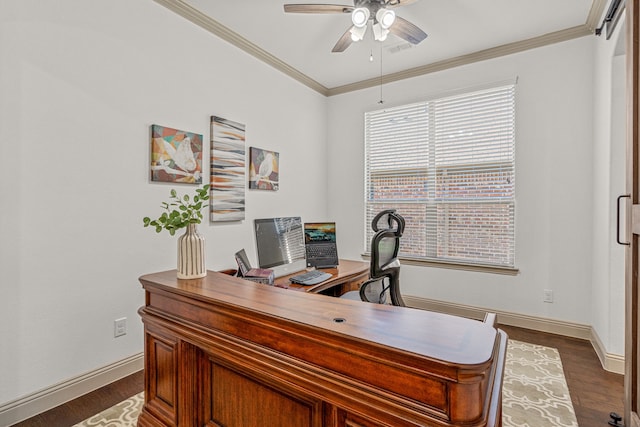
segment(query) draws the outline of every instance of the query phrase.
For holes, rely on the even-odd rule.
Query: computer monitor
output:
[[[300,217],[281,217],[277,218],[254,219],[258,263],[260,268],[268,268],[273,270],[275,277],[285,276],[306,269],[305,248],[303,225]]]

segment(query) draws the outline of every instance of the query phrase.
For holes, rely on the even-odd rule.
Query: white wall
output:
[[[609,41],[604,35],[596,38],[594,64],[594,144],[593,185],[594,200],[593,209],[593,255],[592,276],[593,280],[592,313],[591,325],[607,349],[613,354],[624,355],[624,279],[624,247],[616,243],[616,200],[619,195],[625,194],[625,156],[626,105],[625,94],[625,62],[624,47],[625,43],[624,16]],[[629,240],[624,234],[624,207],[629,205],[629,199],[623,199],[621,206],[621,240]]]
[[[143,293],[137,280],[141,274],[175,267],[175,239],[142,227],[141,217],[159,213],[158,205],[174,186],[148,182],[149,126],[154,123],[209,135],[209,115],[217,115],[247,124],[247,144],[280,152],[281,184],[278,193],[247,191],[247,219],[240,223],[200,225],[207,240],[207,264],[210,269],[233,267],[233,253],[243,246],[255,263],[252,218],[294,214],[315,220],[330,218],[338,221],[340,255],[358,260],[363,248],[363,112],[379,108],[379,87],[326,99],[151,1],[61,0],[53,3],[34,0],[3,0],[0,4],[0,207],[0,404],[142,351],[142,328],[136,311],[143,303]],[[598,245],[611,239],[601,227],[612,227],[611,198],[619,192],[612,158],[618,156],[607,142],[612,131],[593,101],[604,97],[610,82],[594,64],[607,49],[594,51],[593,36],[383,86],[385,106],[401,105],[453,90],[517,78],[517,277],[412,266],[403,266],[402,291],[409,295],[589,325],[593,323],[609,350],[618,353],[623,322],[614,311],[621,297],[616,280],[616,247]],[[130,329],[125,337],[113,339],[113,319],[127,316]],[[543,289],[554,290],[555,303],[542,303]],[[600,299],[605,297],[608,307],[598,311]],[[306,194],[304,209],[296,204]],[[590,124],[596,123],[595,139]]]
[[[141,352],[143,343],[142,326],[136,311],[145,302],[137,278],[145,273],[176,268],[176,238],[142,227],[142,217],[160,214],[160,204],[172,188],[191,191],[194,187],[149,183],[149,126],[157,124],[200,133],[209,141],[209,116],[217,115],[246,124],[247,147],[254,146],[280,152],[281,179],[279,192],[247,191],[247,219],[240,223],[201,224],[200,231],[206,236],[208,269],[233,267],[233,253],[244,246],[255,263],[255,245],[252,229],[252,218],[294,214],[321,220],[326,214],[326,98],[314,92],[149,0],[62,0],[48,3],[37,0],[2,0],[0,8],[0,206],[0,404]],[[128,335],[113,339],[113,320],[122,317],[128,318]],[[301,208],[297,203],[306,197],[307,206]]]
[[[417,101],[454,90],[517,78],[516,131],[516,264],[521,272],[514,276],[404,265],[402,276],[402,291],[408,295],[587,325],[591,322],[593,168],[593,37],[585,37],[574,40],[382,86],[384,106],[393,106]],[[379,109],[379,87],[329,98],[329,151],[331,160],[329,172],[330,213],[340,224],[340,249],[343,256],[356,258],[363,252],[363,115],[366,111]],[[554,303],[543,303],[543,289],[553,289]],[[390,53],[383,62],[394,61]]]

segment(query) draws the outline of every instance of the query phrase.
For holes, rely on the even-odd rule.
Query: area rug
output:
[[[513,340],[509,340],[503,382],[503,427],[513,427],[517,426],[528,427],[577,427],[578,425],[566,382],[560,357],[557,349]]]
[[[128,399],[121,402],[102,412],[87,419],[80,423],[72,427],[135,427],[137,422],[138,416],[142,408],[144,401],[144,393],[141,392]]]
[[[509,339],[503,384],[503,427],[578,427],[558,351],[553,348],[516,341]],[[138,416],[144,400],[143,393],[140,393],[74,426],[75,427],[135,427]]]

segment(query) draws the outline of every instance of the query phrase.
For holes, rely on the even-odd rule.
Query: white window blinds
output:
[[[371,220],[380,210],[394,208],[406,219],[406,228],[401,240],[400,255],[411,258],[506,267],[515,267],[515,85],[509,85],[372,112],[365,113],[365,204],[366,252],[372,237]]]

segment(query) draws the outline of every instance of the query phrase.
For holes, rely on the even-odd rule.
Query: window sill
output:
[[[403,257],[398,257],[403,265],[413,265],[427,267],[445,268],[466,271],[471,271],[495,274],[498,274],[515,276],[519,274],[519,268],[504,267],[476,264],[472,264],[449,261],[442,261],[426,260],[417,258]],[[361,256],[366,259],[370,259],[370,253],[366,253]]]

